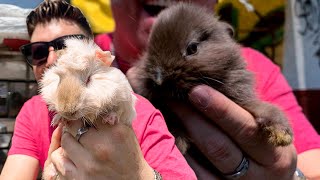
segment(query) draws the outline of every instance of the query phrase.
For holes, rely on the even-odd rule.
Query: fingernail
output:
[[[208,106],[209,102],[209,95],[206,89],[200,86],[200,87],[198,86],[191,90],[191,92],[189,94],[189,98],[191,102],[195,105],[200,107],[201,108],[206,108]]]

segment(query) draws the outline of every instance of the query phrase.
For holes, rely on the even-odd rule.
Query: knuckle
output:
[[[292,172],[293,175],[294,170],[295,172],[297,161],[297,156],[294,150],[290,151],[290,150],[285,152],[287,153],[284,156],[283,154],[278,156],[276,165],[279,172],[285,173]]]
[[[206,142],[206,148],[205,150],[207,153],[208,158],[216,162],[225,161],[231,157],[231,153],[229,149],[227,143],[226,145],[225,141],[220,141],[210,140]]]
[[[244,122],[242,126],[238,126],[234,131],[235,133],[235,137],[238,137],[239,141],[241,141],[242,144],[251,144],[256,141],[252,139],[256,139],[259,131],[259,129],[258,127],[254,125],[250,125],[250,123],[248,123]]]
[[[98,173],[99,166],[98,165],[95,161],[91,160],[89,161],[85,164],[85,168],[84,169],[89,176],[92,175],[94,175]]]
[[[94,147],[94,157],[102,161],[106,161],[109,160],[112,149],[112,145],[106,146],[108,145],[102,144],[95,144]]]
[[[71,135],[69,133],[65,132],[65,134],[64,132],[61,138],[61,146],[63,147],[67,145],[68,145],[69,140],[67,139],[69,139]]]
[[[114,128],[113,129],[112,135],[115,141],[122,142],[124,142],[128,137],[127,138],[128,131],[129,130],[123,127],[125,126],[120,126],[120,125]]]
[[[52,152],[50,156],[51,161],[53,161],[59,158],[59,154],[60,155],[58,151],[56,150]]]
[[[215,117],[215,118],[224,119],[229,119],[225,117],[230,117],[230,109],[232,109],[231,104],[229,103],[224,103],[226,104],[222,104],[219,108],[220,109],[216,110],[217,109],[214,105],[214,103],[211,108],[212,109],[214,109],[209,113],[214,113]]]

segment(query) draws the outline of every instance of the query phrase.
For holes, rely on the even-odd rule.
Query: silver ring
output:
[[[87,132],[88,132],[89,128],[90,127],[85,126],[80,128],[79,128],[77,132],[76,137],[75,137],[78,142],[79,142],[81,136]]]
[[[244,155],[239,165],[235,170],[234,172],[226,174],[223,174],[223,176],[227,179],[231,180],[238,179],[242,176],[245,175],[245,174],[248,170],[249,166],[249,162],[245,157]]]

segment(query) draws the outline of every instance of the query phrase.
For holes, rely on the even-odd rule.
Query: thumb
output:
[[[48,153],[48,159],[51,159],[49,157],[51,156],[52,152],[59,148],[61,145],[62,127],[63,128],[61,122],[56,129],[54,131],[51,138],[51,141]],[[46,162],[46,164],[50,162],[47,162],[48,160]]]

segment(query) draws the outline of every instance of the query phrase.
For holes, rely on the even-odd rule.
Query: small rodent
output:
[[[236,43],[232,37],[233,31],[232,27],[226,23],[219,21],[217,17],[207,9],[186,3],[179,3],[164,10],[159,14],[150,34],[148,46],[140,61],[126,74],[135,92],[142,95],[150,100],[163,113],[169,129],[176,138],[176,143],[181,152],[185,153],[188,147],[187,137],[184,135],[182,126],[176,121],[177,117],[171,112],[167,105],[168,101],[180,101],[188,103],[188,93],[194,87],[201,84],[206,84],[219,91],[248,111],[255,117],[256,121],[261,129],[261,135],[268,138],[269,143],[275,146],[285,146],[292,143],[293,134],[287,119],[283,112],[278,108],[273,105],[263,102],[256,97],[253,84],[253,76],[246,68],[246,62],[241,58],[240,45]]]
[[[113,59],[110,52],[104,52],[90,39],[80,39],[70,38],[65,41],[66,48],[60,51],[58,58],[54,65],[46,70],[40,82],[40,93],[47,104],[50,110],[57,113],[52,122],[53,125],[57,124],[61,119],[74,120],[82,120],[91,125],[97,120],[107,120],[111,124],[118,122],[124,123],[130,125],[132,120],[135,116],[135,102],[136,98],[130,85],[125,75],[118,69],[113,67],[109,67]],[[110,116],[110,118],[104,118],[102,117]]]
[[[131,122],[136,117],[135,104],[136,98],[130,85],[125,75],[118,69],[113,67],[109,67],[114,57],[108,51],[104,52],[96,45],[92,39],[81,40],[76,38],[72,38],[65,41],[66,48],[57,52],[59,58],[51,67],[46,70],[40,82],[40,93],[46,103],[47,103],[49,110],[56,112],[51,124],[55,125],[61,122],[64,123],[65,130],[68,131],[68,125],[66,122],[72,120],[80,120],[87,124],[96,127],[95,122],[100,121],[113,125],[117,123],[122,123],[131,126]],[[42,179],[46,180],[53,176],[57,173],[52,163],[43,170]]]

